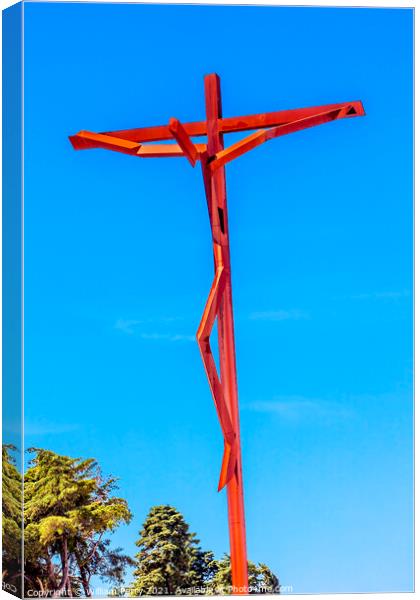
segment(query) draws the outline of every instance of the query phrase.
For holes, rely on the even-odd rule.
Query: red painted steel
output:
[[[219,130],[223,133],[237,132],[256,129],[276,126],[290,122],[322,112],[351,105],[355,111],[350,114],[343,115],[339,118],[364,115],[363,104],[359,101],[343,103],[303,108],[236,117],[222,118],[219,121]],[[164,140],[168,140],[172,137],[170,132],[168,126],[158,126],[108,132],[107,134],[126,139],[141,142],[147,142]],[[191,137],[207,135],[206,121],[201,121],[183,124],[186,130]]]
[[[169,129],[175,139],[177,140],[178,144],[183,151],[192,166],[194,167],[199,155],[197,148],[193,143],[185,129],[178,119],[171,118],[169,124]]]
[[[92,148],[103,148],[143,158],[152,157],[186,157],[193,167],[200,160],[212,234],[215,275],[197,333],[197,339],[224,438],[224,451],[218,489],[227,486],[228,513],[232,574],[232,594],[244,594],[248,593],[248,577],[242,468],[233,315],[231,273],[225,170],[224,165],[271,139],[331,121],[365,114],[362,103],[358,101],[238,117],[224,118],[222,112],[220,81],[215,73],[205,77],[206,121],[182,123],[173,117],[167,125],[101,133],[81,131],[69,139],[76,150]],[[210,345],[210,334],[217,318],[218,334],[220,379]],[[225,149],[223,135],[227,133],[254,130],[258,130]],[[195,144],[191,138],[197,136],[207,136],[207,143]],[[174,140],[178,143],[152,144],[146,142]]]
[[[210,169],[213,171],[219,167],[233,160],[241,155],[274,138],[291,133],[322,124],[336,119],[340,109],[335,109],[301,119],[294,122],[285,124],[272,128],[258,131],[244,138],[238,142],[227,148],[215,153],[214,158],[210,163]]]
[[[135,155],[141,158],[178,157],[182,157],[186,156],[185,151],[180,145],[176,144],[145,144],[140,146]],[[206,144],[196,144],[195,147],[198,154],[206,150]]]
[[[327,105],[252,115],[240,117],[234,117],[217,119],[220,133],[230,133],[279,126],[321,113],[338,109],[347,109],[338,114],[336,119],[360,116],[365,115],[363,106],[360,101]],[[140,143],[169,140],[173,139],[173,135],[168,125],[115,131],[96,134],[82,131],[69,138],[76,150],[90,148],[101,147],[95,145],[93,139],[89,144],[85,138],[86,134],[93,135],[104,135]],[[207,136],[207,121],[185,123],[183,126],[186,132],[190,137]]]
[[[211,225],[213,230],[216,224],[218,240],[212,239],[216,271],[220,263],[226,275],[225,284],[217,314],[220,368],[222,388],[225,402],[228,406],[233,427],[233,436],[230,441],[225,438],[225,453],[219,485],[219,489],[227,483],[227,492],[233,593],[245,595],[248,591],[248,575],[246,543],[244,501],[237,383],[233,318],[231,272],[225,170],[223,166],[211,171],[211,161],[203,166],[204,171],[209,168],[211,173],[204,176],[209,182],[212,211]],[[205,76],[205,94],[207,121],[208,153],[212,157],[224,149],[223,135],[219,128],[219,120],[222,116],[220,81],[216,74]]]

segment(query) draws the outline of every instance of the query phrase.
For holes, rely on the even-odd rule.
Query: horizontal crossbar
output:
[[[338,119],[341,111],[345,112],[349,109],[345,107],[342,109],[334,109],[315,115],[303,118],[296,121],[265,130],[258,131],[219,152],[213,157],[210,158],[209,167],[213,171],[265,142],[280,136],[293,133]]]
[[[164,157],[180,157],[184,156],[184,149],[178,144],[145,144],[145,145],[106,134],[99,134],[87,131],[81,131],[76,135],[69,138],[75,150],[101,148],[115,151],[143,158]],[[206,150],[206,144],[196,144],[194,148],[199,155]]]
[[[321,113],[340,109],[338,119],[365,115],[364,108],[360,101],[350,102],[288,110],[244,116],[224,118],[218,120],[220,133],[230,133],[279,126]],[[169,140],[173,139],[173,133],[168,125],[106,132],[98,135],[122,139],[126,142],[134,142],[138,143]],[[191,137],[207,135],[207,126],[206,121],[182,123],[186,133]],[[83,131],[73,136],[69,136],[73,146],[77,150],[104,146],[99,144],[95,146],[92,139],[87,144],[86,133]],[[346,112],[341,109],[348,107]],[[133,154],[129,150],[127,154]]]

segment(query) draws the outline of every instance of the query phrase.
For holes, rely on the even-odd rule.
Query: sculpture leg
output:
[[[227,483],[228,512],[233,594],[248,594],[248,567],[246,549],[245,520],[240,440],[239,416],[234,339],[232,296],[226,192],[224,165],[214,170],[210,170],[211,157],[223,149],[223,136],[219,131],[219,120],[222,116],[220,86],[219,78],[215,74],[205,77],[205,88],[208,138],[207,155],[202,158],[203,176],[209,211],[213,240],[213,248],[216,274],[219,266],[222,266],[225,279],[223,291],[217,307],[219,351],[221,380],[220,385],[224,402],[228,410],[234,434],[235,455],[225,456],[220,483]],[[222,478],[223,470],[225,474]]]

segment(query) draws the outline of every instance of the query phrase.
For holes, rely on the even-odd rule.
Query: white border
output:
[[[320,7],[325,7],[348,8],[352,7],[365,8],[388,8],[392,9],[409,8],[415,8],[416,4],[416,0],[407,1],[401,0],[397,2],[394,0],[383,0],[379,2],[376,0],[361,0],[358,2],[353,2],[346,0],[336,0],[335,2],[330,0],[318,0],[315,2],[308,0],[293,1],[269,0],[264,1],[256,0],[252,1],[242,0],[208,0],[207,2],[199,0],[190,0],[183,2],[179,0],[166,0],[162,3],[155,0],[84,0],[25,0],[25,2],[64,2],[93,3],[137,4],[167,4],[190,5],[200,4],[215,5],[259,6]],[[4,9],[16,3],[16,0],[0,0],[0,8]]]
[[[306,0],[295,1],[291,0],[284,2],[280,0],[267,0],[263,2],[258,0],[251,1],[241,0],[213,0],[206,2],[200,2],[200,0],[190,0],[184,3],[177,0],[165,0],[165,2],[156,2],[152,0],[143,0],[139,2],[135,0],[94,0],[94,2],[128,4],[187,4],[192,5],[196,4],[258,6],[300,6],[335,7],[339,8],[352,7],[381,8],[416,8],[415,0],[409,2],[401,0],[397,2],[393,0],[363,0],[359,2],[319,0],[313,2]],[[361,594],[319,594],[315,595],[322,600],[340,600],[343,596],[348,600],[360,600]],[[16,0],[0,0],[0,6],[2,10],[16,3]],[[368,596],[380,599],[389,597],[390,593],[373,593]],[[407,597],[407,593],[392,593],[392,599],[399,600]],[[22,151],[24,139],[24,104],[22,100]],[[418,91],[417,78],[415,76],[415,108],[417,105]],[[417,153],[415,153],[414,159],[415,173],[420,165]],[[415,65],[419,64],[419,50],[415,44]],[[41,0],[45,2],[54,2],[85,1],[87,0]],[[414,232],[420,218],[417,211],[414,216]],[[314,595],[299,595],[300,600],[311,600]],[[0,310],[1,306],[1,243],[0,245]],[[418,246],[415,245],[415,265],[419,265],[418,256]],[[0,590],[0,598],[12,598],[14,597]],[[415,552],[415,575],[418,571],[419,561]],[[24,256],[23,223],[22,225],[22,261]],[[419,422],[419,410],[415,415],[415,427]],[[417,481],[418,469],[418,462],[416,460],[415,477]],[[279,600],[279,596],[264,595],[264,598],[275,598]],[[0,386],[1,384],[1,346],[0,348]],[[24,184],[22,180],[22,201],[23,203]],[[416,495],[415,502],[415,509],[419,508]],[[414,133],[417,134],[417,122],[415,121]],[[1,210],[0,212],[0,242],[1,240]],[[1,53],[1,28],[0,30],[0,55]],[[23,78],[24,58],[23,53],[22,76]],[[22,312],[23,308],[23,284],[22,286]],[[22,369],[23,367],[23,342],[22,344]],[[22,156],[22,174],[24,167],[24,161]],[[417,533],[417,521],[415,521],[415,533]],[[415,354],[415,368],[417,365],[417,358]],[[22,80],[22,95],[24,90],[24,85]],[[24,0],[29,3],[36,0]],[[24,42],[24,37],[22,33],[22,46]],[[1,135],[1,119],[0,121],[0,137]],[[417,333],[417,324],[414,331]],[[226,598],[222,595],[217,598]],[[0,62],[0,75],[1,73],[1,60]],[[415,268],[415,276],[417,273],[417,268]],[[0,322],[0,335],[2,330]],[[0,96],[0,108],[1,106],[1,94]],[[22,278],[23,276],[23,264],[22,266]]]

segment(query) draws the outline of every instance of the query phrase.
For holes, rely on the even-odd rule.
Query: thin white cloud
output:
[[[178,334],[171,336],[171,341],[190,341],[194,342],[196,341],[196,337],[193,335]]]
[[[179,334],[175,334],[161,333],[154,332],[152,333],[140,333],[139,336],[141,339],[150,340],[160,340],[172,342],[187,341],[195,341],[195,337],[192,335]]]
[[[350,296],[351,299],[361,299],[359,300],[368,299],[366,300],[373,299],[398,299],[408,297],[412,294],[407,290],[401,291],[391,291],[375,292],[355,294]]]
[[[157,318],[151,318],[139,320],[137,319],[117,319],[114,325],[114,329],[116,329],[130,335],[134,334],[138,329],[139,325],[143,325],[161,323],[170,323],[183,320],[183,318],[178,316],[164,316]]]
[[[130,320],[118,319],[115,324],[114,328],[130,335],[134,333],[134,331],[135,327],[142,323],[140,322],[142,321],[134,320]]]
[[[249,315],[250,320],[274,321],[295,320],[309,319],[309,312],[298,309],[290,309],[288,310],[282,310],[266,311],[254,312]]]
[[[181,333],[155,332],[142,331],[139,326],[142,326],[159,323],[170,323],[182,320],[182,317],[169,317],[165,316],[157,319],[136,320],[134,319],[119,319],[114,323],[114,328],[128,335],[134,335],[140,339],[149,340],[174,342],[195,341],[195,337],[193,335]]]
[[[25,422],[24,430],[26,435],[34,436],[38,435],[61,434],[72,432],[79,429],[79,425],[68,423],[57,423],[46,421],[39,421]]]
[[[286,420],[292,421],[311,420],[321,420],[327,423],[333,420],[338,420],[350,418],[354,415],[347,407],[340,403],[314,398],[309,398],[302,396],[277,396],[270,400],[264,400],[252,402],[245,405],[244,408],[251,411],[276,415]]]

